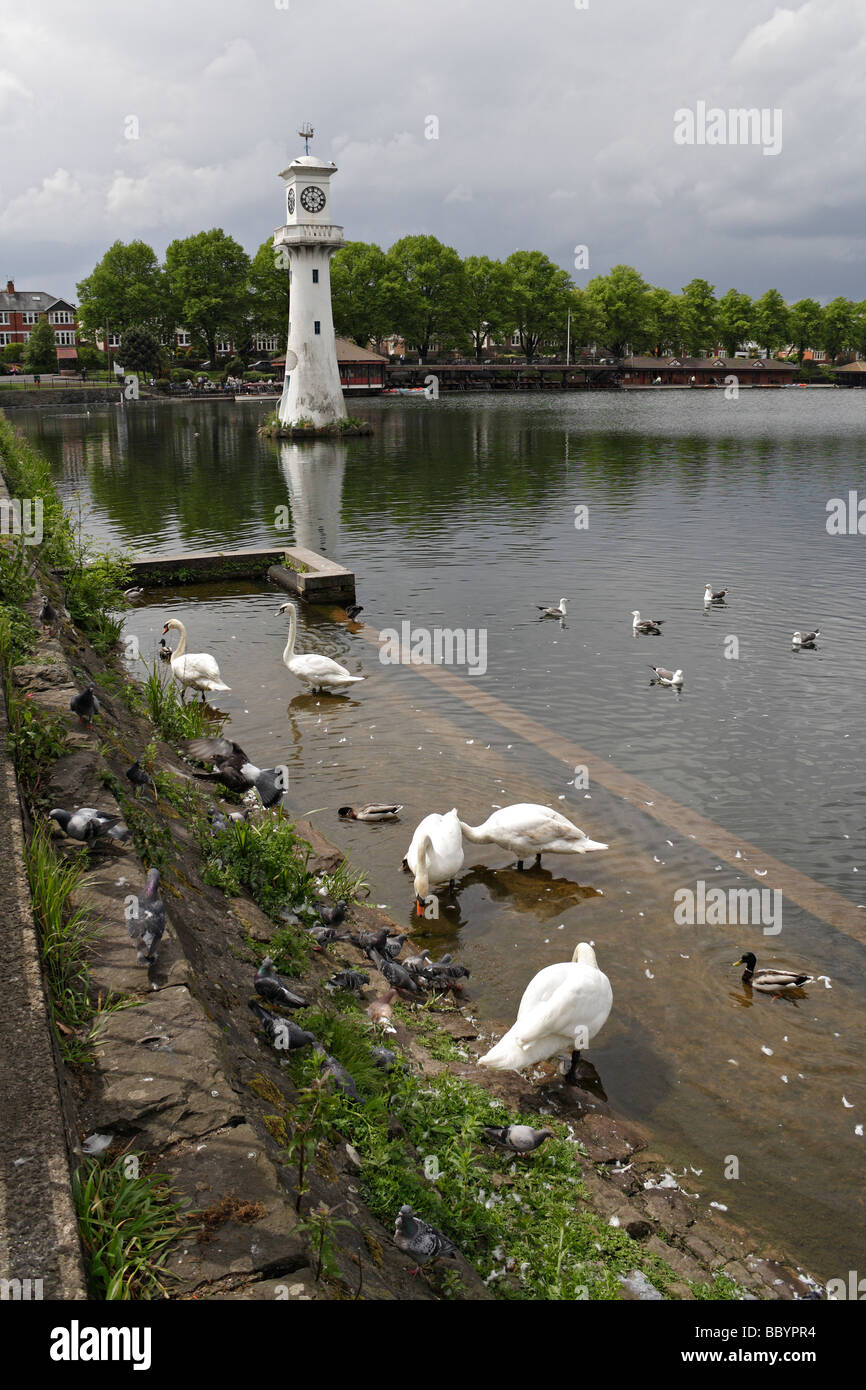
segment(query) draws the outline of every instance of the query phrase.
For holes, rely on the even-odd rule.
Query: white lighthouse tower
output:
[[[337,362],[331,300],[330,259],[344,244],[343,228],[331,223],[330,178],[337,171],[334,162],[324,162],[309,153],[309,141],[315,132],[307,125],[299,133],[305,141],[305,154],[295,159],[281,174],[286,186],[286,224],[274,232],[274,248],[283,248],[289,257],[290,279],[290,315],[284,386],[278,412],[279,424],[290,426],[304,418],[319,429],[347,417]]]

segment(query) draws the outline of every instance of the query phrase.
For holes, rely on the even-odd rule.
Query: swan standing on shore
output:
[[[585,833],[557,811],[540,805],[522,803],[496,810],[481,826],[473,827],[459,821],[459,828],[465,838],[474,843],[493,843],[517,856],[517,868],[522,871],[524,859],[531,854],[536,855],[536,865],[540,864],[542,853],[582,853],[609,848],[606,843],[591,841]]]
[[[444,815],[433,813],[424,818],[417,827],[403,862],[413,872],[417,915],[423,917],[430,884],[448,881],[452,893],[455,885],[454,880],[465,862],[460,823],[457,810],[453,809]]]
[[[230,687],[222,681],[218,665],[214,657],[206,653],[186,654],[187,635],[185,627],[179,620],[171,619],[163,627],[163,636],[171,629],[177,630],[180,634],[180,641],[169,658],[173,674],[183,688],[182,695],[182,703],[185,699],[186,687],[200,691],[202,702],[205,698],[205,692],[218,691],[229,691]]]
[[[309,685],[314,692],[320,689],[332,694],[341,693],[349,686],[363,680],[364,676],[354,676],[344,667],[330,658],[315,653],[294,655],[297,626],[297,610],[294,604],[287,602],[276,612],[278,616],[288,611],[290,615],[288,639],[283,654],[283,661],[289,671],[299,679]]]
[[[479,1059],[479,1065],[498,1070],[520,1070],[565,1050],[571,1049],[571,1061],[565,1080],[574,1085],[577,1079],[576,1071],[581,1051],[601,1029],[609,1016],[612,1005],[612,990],[609,980],[598,967],[595,952],[588,943],[580,943],[576,948],[571,961],[547,966],[535,975],[524,992],[514,1025],[490,1051]]]

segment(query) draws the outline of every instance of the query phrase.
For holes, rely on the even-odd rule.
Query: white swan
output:
[[[416,828],[403,862],[413,872],[417,914],[423,917],[430,884],[448,881],[453,892],[455,877],[463,866],[464,856],[460,822],[456,808],[443,815],[433,813],[424,818]]]
[[[580,1058],[580,1052],[601,1029],[610,1014],[613,996],[609,980],[598,967],[595,952],[588,943],[580,943],[576,948],[571,961],[547,966],[537,973],[524,991],[514,1025],[488,1053],[479,1059],[479,1065],[498,1070],[520,1070],[567,1049],[571,1049],[571,1063],[566,1076],[566,1082],[576,1083],[576,1068]]]
[[[329,693],[340,693],[348,686],[363,680],[364,676],[354,676],[344,667],[330,658],[315,653],[293,655],[297,628],[297,610],[294,604],[286,603],[278,610],[277,617],[286,611],[290,612],[289,635],[283,655],[283,662],[291,673],[310,686],[312,690],[322,689]]]
[[[481,826],[473,827],[460,821],[460,829],[465,838],[476,843],[493,843],[517,856],[519,870],[523,868],[523,859],[535,853],[537,865],[541,860],[542,853],[582,853],[609,848],[606,843],[591,841],[585,833],[557,811],[540,805],[520,803],[495,811]]]
[[[218,665],[214,657],[206,653],[186,654],[187,633],[183,623],[175,619],[170,619],[163,628],[163,636],[171,629],[179,631],[180,639],[176,649],[171,653],[170,662],[173,674],[183,688],[182,701],[185,700],[186,687],[190,687],[200,691],[202,700],[204,700],[206,691],[229,691],[230,687],[222,681]]]

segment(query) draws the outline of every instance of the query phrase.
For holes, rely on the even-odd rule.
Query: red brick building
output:
[[[16,291],[13,280],[8,280],[5,291],[0,292],[0,349],[11,343],[27,343],[33,329],[40,319],[47,319],[53,330],[60,369],[74,369],[77,362],[78,322],[75,306],[46,292],[36,291]]]

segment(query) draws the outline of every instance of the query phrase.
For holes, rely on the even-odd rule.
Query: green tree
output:
[[[771,356],[779,346],[789,341],[789,329],[788,324],[789,312],[784,300],[779,291],[771,288],[753,304],[753,332],[756,340]]]
[[[143,241],[135,240],[127,244],[117,240],[108,250],[88,277],[77,284],[79,303],[79,322],[85,330],[103,330],[108,319],[111,332],[123,333],[135,326],[143,326],[162,337],[165,330],[165,321],[172,318],[167,300],[165,279],[153,249]]]
[[[716,316],[717,306],[713,286],[703,279],[695,278],[682,288],[682,312],[684,335],[687,352],[696,357],[702,350],[714,350],[716,338]]]
[[[577,360],[583,349],[598,339],[599,327],[595,306],[589,298],[585,290],[574,287],[570,293],[571,327],[570,357],[572,361]]]
[[[681,351],[684,338],[683,309],[682,297],[662,287],[655,287],[648,290],[645,297],[645,320],[643,332],[638,334],[634,340],[635,346],[657,357],[678,355]]]
[[[383,300],[383,282],[386,272],[386,255],[377,244],[352,240],[333,257],[331,264],[332,306],[336,333],[366,347],[371,340],[378,342],[391,327]]]
[[[157,338],[149,331],[140,327],[132,327],[124,333],[121,346],[116,357],[126,371],[153,374],[158,373],[163,358],[163,350]]]
[[[256,332],[274,334],[286,339],[288,326],[289,284],[289,266],[285,248],[274,248],[270,238],[261,244],[251,262],[249,280],[250,299],[249,316]]]
[[[172,241],[166,249],[165,270],[171,296],[183,326],[205,343],[212,363],[216,362],[216,343],[218,338],[239,336],[249,312],[249,295],[250,261],[242,247],[220,229],[216,228],[186,238]]]
[[[521,346],[527,360],[531,361],[542,343],[559,344],[565,342],[568,310],[572,305],[573,284],[567,272],[556,265],[540,251],[519,251],[511,254],[504,263],[508,284],[507,304],[509,317],[520,335]]]
[[[25,348],[24,363],[28,372],[38,373],[55,371],[57,367],[57,353],[54,332],[47,319],[43,316],[33,328]]]
[[[10,343],[5,345],[2,351],[3,360],[7,363],[20,363],[24,360],[25,346],[23,343]]]
[[[612,268],[608,275],[596,277],[586,286],[586,293],[597,314],[600,340],[618,357],[624,356],[630,344],[646,343],[650,324],[651,304],[648,298],[649,286],[634,268],[626,265],[619,265]]]
[[[821,305],[814,299],[806,298],[796,302],[790,307],[788,328],[790,340],[794,345],[799,363],[803,364],[803,355],[806,348],[817,346],[820,339],[822,319]]]
[[[731,287],[718,301],[716,323],[718,336],[723,345],[726,356],[733,357],[742,344],[750,340],[752,335],[753,307],[750,296]]]
[[[463,261],[466,283],[465,301],[468,324],[477,362],[482,360],[485,340],[488,334],[497,339],[501,338],[511,325],[508,297],[509,275],[502,263],[485,256],[470,256]]]
[[[821,345],[826,351],[831,364],[845,350],[850,348],[854,334],[854,304],[844,297],[838,297],[825,306],[822,313],[821,332]]]
[[[441,349],[466,338],[465,275],[463,265],[456,251],[428,235],[415,235],[401,238],[386,253],[382,284],[383,306],[395,331],[416,349],[422,361],[426,360],[434,340]]]

